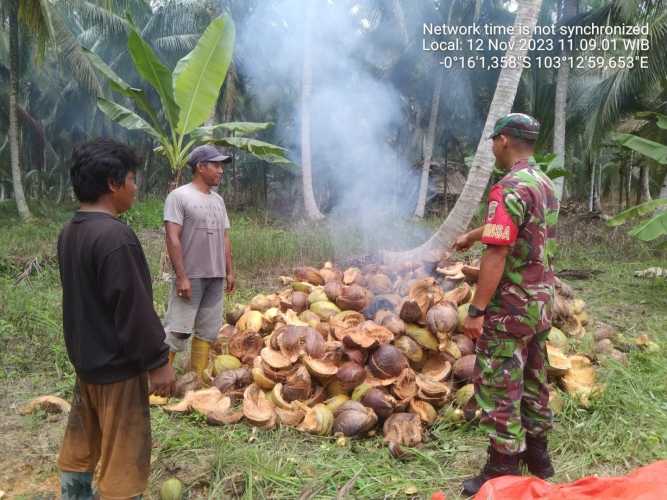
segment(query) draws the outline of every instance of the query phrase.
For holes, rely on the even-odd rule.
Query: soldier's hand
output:
[[[173,368],[169,362],[159,367],[154,369],[149,372],[149,391],[151,394],[155,394],[159,396],[168,397],[172,395],[174,391],[175,381],[175,373]]]
[[[478,339],[481,336],[483,327],[484,320],[484,316],[473,318],[467,315],[464,321],[464,334],[471,339],[474,340]]]
[[[176,288],[177,296],[185,300],[190,300],[192,296],[192,286],[190,281],[186,275],[185,277],[177,278],[176,281]]]
[[[455,241],[452,246],[453,249],[457,251],[464,251],[468,249],[472,246],[472,242],[469,241],[467,232],[464,234],[459,236]]]

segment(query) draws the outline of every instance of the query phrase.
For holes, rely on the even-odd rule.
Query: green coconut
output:
[[[548,341],[552,346],[557,348],[563,350],[567,349],[568,345],[568,339],[564,332],[558,328],[552,327],[548,335]]]
[[[181,481],[176,478],[171,478],[164,482],[160,490],[160,500],[180,500],[183,496],[184,489]]]
[[[465,319],[468,315],[468,310],[470,303],[465,303],[467,304],[460,305],[458,308],[458,321],[457,330],[460,334],[464,332],[464,323]]]
[[[333,303],[325,300],[323,301],[319,301],[314,303],[310,306],[310,310],[317,314],[321,319],[326,320],[342,311]]]
[[[463,386],[457,390],[455,397],[455,401],[457,405],[462,409],[474,395],[474,384],[469,383]]]
[[[213,363],[213,375],[216,376],[220,373],[227,370],[236,369],[241,367],[241,361],[233,355],[225,354],[216,356]]]
[[[308,303],[311,305],[315,303],[325,301],[329,301],[328,297],[323,288],[318,287],[313,289],[308,296]]]
[[[434,351],[438,350],[439,343],[437,339],[428,329],[420,327],[414,324],[408,323],[406,326],[406,334],[420,345],[426,348]]]

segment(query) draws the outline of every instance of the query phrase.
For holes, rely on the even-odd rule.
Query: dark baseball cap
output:
[[[210,144],[206,144],[194,148],[189,155],[188,160],[188,165],[193,166],[200,162],[220,162],[225,163],[230,162],[232,157],[219,149],[215,146]]]
[[[492,134],[487,138],[492,139],[501,134],[530,140],[535,140],[539,137],[540,124],[534,117],[521,113],[511,113],[501,118],[496,122]]]

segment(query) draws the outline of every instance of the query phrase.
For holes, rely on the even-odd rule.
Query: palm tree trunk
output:
[[[640,167],[640,203],[644,202],[651,201],[652,198],[650,192],[650,171],[648,166],[644,165]]]
[[[320,211],[315,200],[312,182],[312,166],[311,143],[310,102],[312,90],[312,69],[311,32],[314,4],[313,2],[308,2],[306,24],[304,38],[304,52],[302,82],[301,103],[301,154],[304,206],[307,218],[311,220],[317,220],[325,218]]]
[[[555,95],[553,150],[559,160],[565,165],[566,114],[567,108],[567,96],[570,68],[568,64],[563,64],[559,69],[557,73]],[[561,21],[566,20],[576,14],[577,6],[577,0],[564,0],[563,10],[561,16]],[[564,183],[564,177],[559,177],[554,182],[556,195],[560,201],[563,197]]]
[[[9,139],[11,168],[13,185],[14,196],[20,218],[24,221],[29,220],[32,216],[27,204],[23,187],[19,156],[18,123],[17,117],[18,95],[19,91],[18,80],[19,49],[18,42],[18,0],[10,0],[9,7],[10,41],[10,66],[9,111],[9,129],[8,133]]]
[[[433,92],[428,130],[424,152],[424,156],[417,204],[414,214],[416,217],[423,218],[425,213],[426,199],[428,191],[428,183],[435,136],[441,91],[444,77],[444,71],[438,70]]]
[[[488,138],[496,121],[510,112],[515,98],[522,72],[521,64],[514,67],[505,67],[500,73],[494,95],[489,110],[486,121],[466,183],[454,207],[447,218],[429,240],[417,248],[403,252],[384,252],[383,257],[388,262],[418,260],[437,261],[447,250],[455,238],[466,229],[477,210],[495,163],[490,142]],[[506,55],[517,60],[527,55],[526,50],[519,50],[522,45],[518,39],[531,37],[531,35],[518,35],[522,30],[521,25],[531,34],[538,18],[542,0],[523,0],[519,5],[514,26],[515,35],[511,37],[510,46],[515,48],[508,50]]]

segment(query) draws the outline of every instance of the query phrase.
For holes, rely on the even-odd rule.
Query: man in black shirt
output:
[[[77,375],[72,407],[58,461],[61,472],[62,499],[92,498],[92,477],[99,463],[96,488],[102,498],[131,498],[141,495],[147,486],[150,464],[151,438],[148,393],[168,396],[173,392],[174,372],[168,362],[168,350],[162,325],[153,308],[152,286],[148,265],[140,243],[132,230],[116,217],[132,206],[136,192],[135,173],[139,160],[128,146],[106,139],[99,139],[85,144],[74,151],[70,173],[73,188],[81,207],[64,227],[58,239],[58,259],[63,292],[63,327],[68,354]]]

